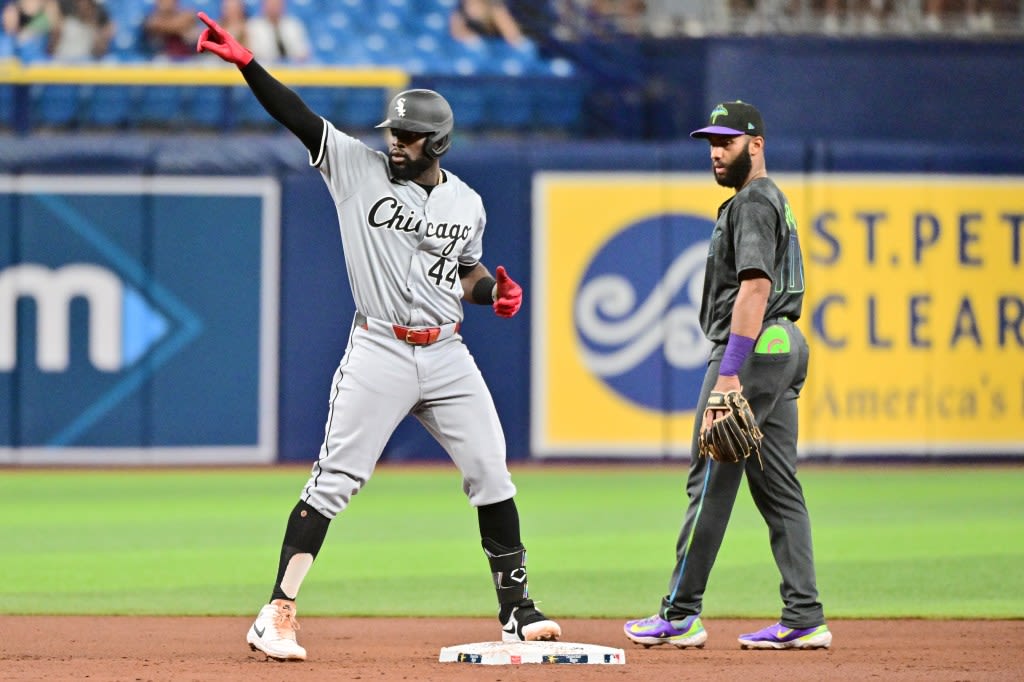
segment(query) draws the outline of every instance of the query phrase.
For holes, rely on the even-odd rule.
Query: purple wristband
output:
[[[719,375],[732,376],[737,375],[745,360],[752,350],[755,344],[755,339],[736,334],[731,333],[720,366]]]

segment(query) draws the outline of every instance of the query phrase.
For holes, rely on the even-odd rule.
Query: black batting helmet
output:
[[[397,129],[427,134],[424,146],[425,153],[432,158],[440,157],[450,148],[454,119],[452,109],[443,96],[433,90],[423,89],[411,89],[399,93],[392,98],[387,109],[387,118],[375,127]]]

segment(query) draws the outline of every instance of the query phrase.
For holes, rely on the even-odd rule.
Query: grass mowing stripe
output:
[[[0,613],[253,614],[272,586],[285,519],[306,477],[305,467],[234,470],[5,470],[0,476]],[[807,466],[801,475],[811,512],[822,600],[830,617],[1019,617],[1024,611],[1024,542],[1024,467],[890,467]],[[684,511],[685,464],[614,466],[515,466],[524,538],[530,553],[531,592],[552,615],[634,617],[654,612],[670,578],[675,542]],[[492,615],[495,608],[491,581],[477,535],[476,514],[462,495],[459,474],[450,466],[408,468],[384,465],[334,525],[301,594],[304,615]],[[771,558],[766,530],[745,489],[741,491],[705,600],[706,615],[774,618],[779,611],[778,575]]]

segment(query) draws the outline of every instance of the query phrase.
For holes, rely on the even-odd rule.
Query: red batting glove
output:
[[[496,299],[492,306],[496,314],[501,317],[509,318],[515,315],[521,307],[523,294],[521,286],[509,277],[504,267],[499,265],[496,270]]]
[[[197,52],[209,51],[219,56],[225,61],[235,64],[240,68],[251,62],[253,58],[251,51],[244,47],[227,31],[202,11],[197,13],[197,17],[207,25],[199,37],[196,48]]]

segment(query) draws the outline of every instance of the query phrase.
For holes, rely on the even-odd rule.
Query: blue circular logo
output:
[[[629,225],[603,245],[587,268],[577,295],[574,319],[583,358],[589,369],[616,393],[640,406],[664,412],[693,411],[696,407],[710,347],[699,325],[699,313],[709,238],[714,225],[708,218],[682,214],[663,214]]]

